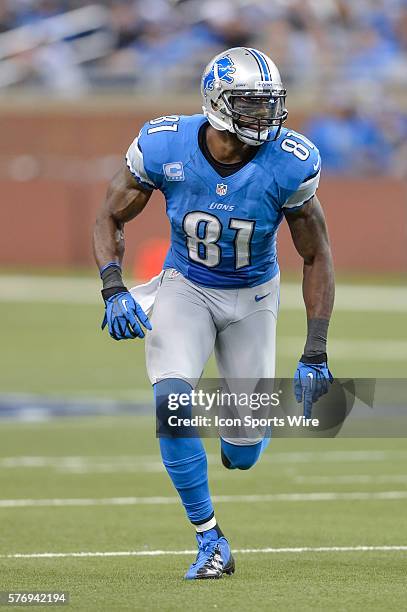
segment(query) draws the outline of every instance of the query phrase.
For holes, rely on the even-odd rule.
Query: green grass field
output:
[[[55,506],[0,507],[1,527],[0,558],[0,590],[32,589],[70,591],[72,610],[180,610],[183,606],[197,610],[215,609],[246,610],[255,606],[261,610],[358,610],[363,606],[370,610],[405,610],[407,550],[236,553],[237,573],[216,583],[183,583],[182,576],[193,557],[193,535],[161,466],[151,419],[146,417],[86,418],[79,420],[61,419],[43,423],[2,424],[1,457],[18,459],[0,459],[0,487],[2,500],[74,499],[105,500],[106,505]],[[404,440],[273,440],[264,458],[251,472],[227,472],[221,465],[215,439],[208,444],[211,488],[214,495],[230,496],[229,501],[216,503],[218,519],[235,549],[319,547],[390,546],[406,545],[407,476],[406,472],[407,452]],[[39,558],[11,558],[6,555],[40,553],[140,552],[157,551],[192,551],[179,555]],[[299,500],[233,501],[235,495],[293,494],[299,494]],[[314,492],[344,494],[344,499],[312,501],[306,495]],[[114,505],[110,498],[139,498],[146,503]],[[380,499],[380,491],[404,492],[405,498]],[[370,492],[370,500],[345,496]],[[170,503],[158,503],[157,496],[166,498]]]
[[[407,610],[407,548],[407,524],[407,446],[404,439],[273,440],[260,463],[248,472],[228,472],[221,466],[217,440],[207,440],[211,486],[218,519],[236,552],[237,571],[234,577],[200,583],[185,583],[181,578],[194,557],[194,536],[161,464],[152,416],[99,416],[28,422],[0,420],[0,590],[69,590],[72,610],[178,610],[182,609],[269,610]],[[151,395],[145,372],[143,342],[115,343],[98,329],[103,310],[101,305],[25,298],[0,300],[1,335],[3,352],[0,393],[22,393],[55,397],[110,398],[149,402]],[[407,347],[406,313],[390,310],[337,309],[331,327],[331,368],[337,376],[406,377]],[[292,376],[304,338],[304,313],[300,310],[282,308],[278,328],[278,376]],[[41,553],[66,554],[41,558]],[[212,362],[207,372],[214,373]]]
[[[80,297],[81,291],[93,298],[91,303],[67,303],[63,294],[60,301],[49,302],[50,286],[42,302],[41,288],[34,282],[38,295],[35,301],[29,301],[30,287],[17,302],[10,299],[10,282],[4,276],[4,302],[0,290],[0,322],[3,351],[8,355],[1,373],[0,392],[18,391],[25,393],[99,397],[111,397],[121,399],[150,398],[150,390],[144,363],[144,345],[142,341],[116,343],[99,330],[104,307],[98,297],[98,283],[94,288],[80,285],[67,288]],[[407,361],[407,288],[387,286],[388,292],[384,309],[364,310],[360,300],[355,310],[336,307],[329,333],[330,365],[336,377],[406,377]],[[301,307],[286,310],[284,306],[285,294],[283,285],[281,306],[278,323],[277,350],[277,376],[292,377],[304,345],[306,329],[305,310]],[[339,285],[337,301],[353,303],[353,292],[350,284],[343,293]],[[376,304],[375,285],[369,285],[366,297],[367,306]],[[400,289],[406,306],[395,311],[392,303],[399,298]],[[215,375],[213,360],[207,369],[208,374]],[[25,278],[19,287],[24,289]],[[57,295],[58,283],[54,288]],[[382,291],[384,286],[377,285]]]

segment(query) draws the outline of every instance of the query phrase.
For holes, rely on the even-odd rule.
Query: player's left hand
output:
[[[304,416],[311,419],[312,411],[312,406],[320,397],[328,392],[328,384],[332,384],[333,377],[328,367],[327,356],[325,353],[317,356],[308,357],[303,355],[300,360],[294,378],[294,389],[297,402],[303,402],[304,408]]]
[[[130,339],[139,337],[144,338],[145,334],[141,326],[141,324],[148,330],[152,329],[150,322],[140,305],[136,302],[131,293],[124,289],[124,290],[111,296],[105,300],[106,312],[102,324],[102,331],[107,324],[110,335],[116,340]]]

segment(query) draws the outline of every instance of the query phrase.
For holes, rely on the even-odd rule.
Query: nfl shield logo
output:
[[[217,184],[216,190],[216,194],[220,196],[225,196],[227,193],[228,187],[226,184],[220,183],[222,184]]]

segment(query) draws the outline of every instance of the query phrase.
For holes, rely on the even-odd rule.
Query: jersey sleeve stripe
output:
[[[312,176],[301,184],[297,190],[288,198],[283,207],[289,209],[299,207],[309,201],[315,194],[318,188],[320,179],[321,170],[319,170],[316,175]]]
[[[155,189],[155,187],[152,183],[148,183],[144,181],[134,172],[133,171],[126,157],[126,163],[127,167],[131,173],[132,175],[140,185],[146,189],[151,190],[151,191]]]
[[[141,150],[138,142],[138,138],[136,138],[131,145],[126,155],[126,162],[129,169],[132,174],[140,184],[148,187],[146,188],[154,189],[157,187],[149,177],[145,169],[144,165],[143,154]]]
[[[306,179],[301,185],[300,188],[310,182],[314,180],[319,175],[320,175],[321,170],[319,168],[319,170]]]

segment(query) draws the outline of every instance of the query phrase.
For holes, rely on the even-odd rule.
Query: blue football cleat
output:
[[[185,576],[186,580],[205,579],[217,579],[221,578],[223,574],[232,575],[235,570],[235,562],[228,542],[225,537],[219,537],[215,529],[211,529],[201,534],[197,533],[198,549],[198,554],[196,560],[190,567]]]

